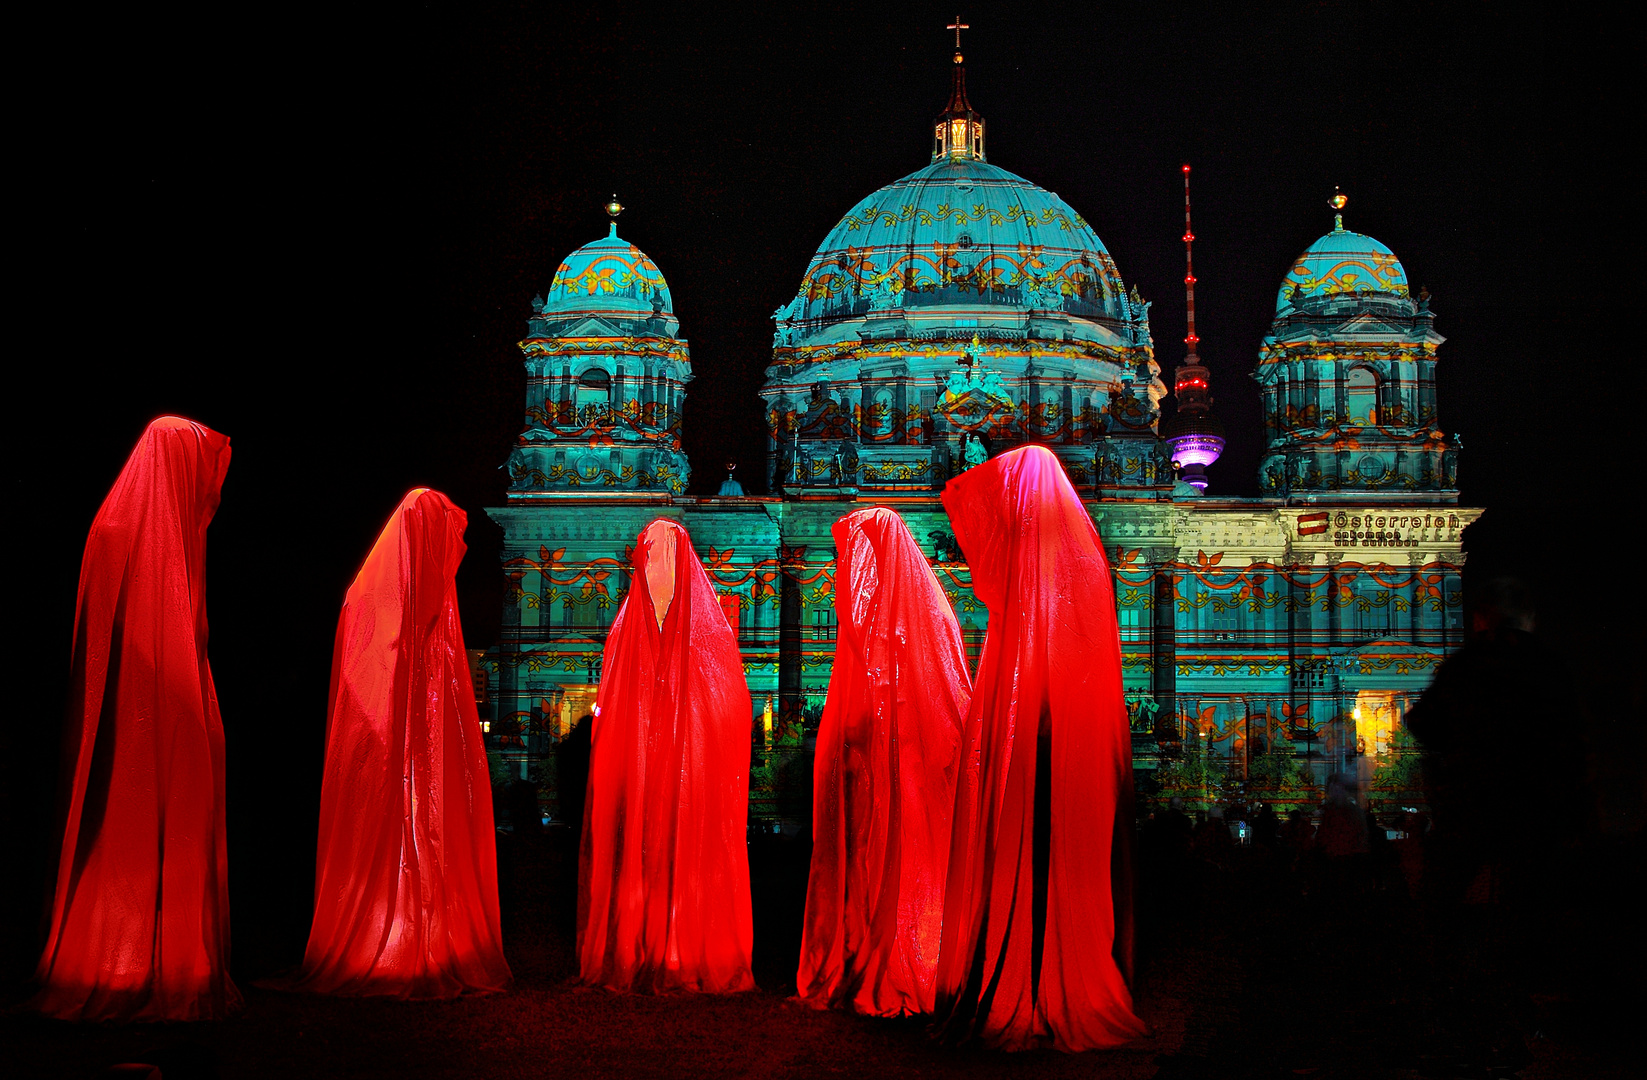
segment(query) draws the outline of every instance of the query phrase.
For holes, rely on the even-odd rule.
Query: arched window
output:
[[[1354,367],[1348,373],[1346,379],[1346,422],[1353,425],[1372,425],[1378,422],[1377,394],[1378,382],[1376,375],[1366,367]]]
[[[610,389],[610,376],[604,369],[592,367],[581,374],[576,381],[575,390],[575,402],[579,407],[594,404],[603,405],[609,403]]]

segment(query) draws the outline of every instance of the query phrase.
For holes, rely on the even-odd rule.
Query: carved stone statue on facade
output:
[[[1101,438],[1094,442],[1091,461],[1091,471],[1092,481],[1095,485],[1103,483],[1113,475],[1114,469],[1109,452],[1108,441]]]
[[[1163,440],[1156,440],[1150,460],[1151,465],[1145,482],[1154,485],[1161,485],[1173,483],[1175,478],[1175,464],[1172,457],[1172,446]]]
[[[1149,410],[1152,428],[1160,415],[1160,403],[1168,394],[1168,390],[1160,377],[1160,366],[1152,359],[1146,359],[1138,364],[1137,380],[1144,383],[1149,403]]]
[[[796,336],[796,331],[791,324],[804,301],[804,294],[798,294],[790,302],[776,309],[772,316],[775,325],[774,340],[774,347],[794,345]]]
[[[897,307],[897,295],[893,288],[894,275],[888,274],[873,280],[864,290],[870,311],[884,311]]]
[[[855,486],[858,482],[859,460],[855,444],[848,440],[842,440],[836,447],[834,452],[833,481],[836,486]]]
[[[1161,711],[1161,706],[1152,695],[1140,693],[1130,703],[1131,729],[1134,733],[1145,734],[1155,734],[1157,719]]]
[[[773,481],[776,486],[792,483],[794,474],[794,461],[797,442],[793,438],[789,441],[784,441],[781,430],[775,443],[776,456]]]

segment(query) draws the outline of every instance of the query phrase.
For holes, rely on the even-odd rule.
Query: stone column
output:
[[[1292,715],[1298,715],[1301,699],[1298,684],[1304,653],[1299,627],[1308,628],[1308,590],[1299,584],[1309,572],[1309,562],[1289,551],[1283,560],[1283,572],[1286,577],[1286,643],[1289,676],[1288,689],[1288,702]]]
[[[1422,617],[1419,598],[1419,578],[1425,557],[1421,552],[1414,550],[1408,553],[1409,573],[1408,581],[1405,589],[1409,605],[1408,620],[1409,639],[1416,644],[1421,643],[1422,631]]]
[[[1150,553],[1153,612],[1153,622],[1150,633],[1152,665],[1151,693],[1163,711],[1177,726],[1176,689],[1176,657],[1177,653],[1176,610],[1172,563],[1177,560],[1177,551],[1170,549],[1159,549]]]
[[[1461,592],[1461,569],[1464,559],[1463,551],[1437,557],[1442,568],[1440,572],[1441,581],[1439,587],[1442,599],[1442,610],[1440,614],[1440,632],[1443,655],[1448,654],[1464,640],[1463,608],[1459,607],[1455,622],[1454,609],[1446,601],[1450,593]]]
[[[1327,591],[1326,643],[1329,648],[1340,644],[1342,640],[1343,622],[1343,609],[1338,600],[1340,564],[1343,558],[1343,552],[1334,551],[1327,554],[1326,577],[1324,585]]]
[[[522,600],[506,601],[502,611],[502,623],[498,653],[499,669],[497,694],[493,706],[491,720],[495,721],[519,711],[522,688],[521,672],[523,656],[527,649],[523,639],[524,632],[521,626]],[[507,543],[500,555],[500,560],[508,560],[525,552],[512,551]],[[506,571],[506,590],[510,586]],[[523,577],[520,584],[526,586],[527,580]]]
[[[780,540],[779,550],[780,560],[779,688],[780,708],[779,715],[799,721],[804,705],[802,678],[803,640],[801,591],[795,575],[804,567],[783,565],[790,561],[784,556],[785,542]]]

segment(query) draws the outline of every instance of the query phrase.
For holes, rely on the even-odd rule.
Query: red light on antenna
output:
[[[1184,242],[1191,242],[1195,239],[1192,233],[1187,230],[1183,238]]]
[[[1189,164],[1185,164],[1182,166],[1182,170],[1185,174],[1189,174],[1191,170],[1191,166]]]

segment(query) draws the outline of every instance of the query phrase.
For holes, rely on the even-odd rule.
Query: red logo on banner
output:
[[[1323,511],[1300,515],[1297,520],[1298,526],[1298,536],[1304,536],[1325,533],[1328,528],[1328,512]]]

